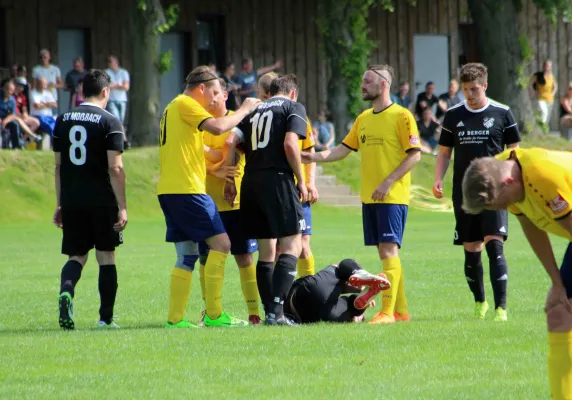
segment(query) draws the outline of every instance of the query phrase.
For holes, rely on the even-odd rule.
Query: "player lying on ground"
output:
[[[364,318],[364,313],[368,306],[374,306],[373,298],[382,291],[390,288],[390,283],[384,274],[374,275],[362,269],[360,265],[355,260],[344,259],[338,265],[334,264],[323,269],[314,276],[306,276],[295,281],[286,299],[284,306],[284,312],[299,323],[330,322],[362,322]]]
[[[568,245],[560,270],[557,264],[549,238],[548,232],[572,241],[572,153],[566,152],[549,151],[544,149],[515,149],[506,151],[494,157],[481,158],[473,161],[465,173],[462,184],[463,196],[463,207],[467,213],[477,214],[485,210],[494,210],[507,209],[516,215],[531,246],[552,281],[552,287],[549,291],[545,307],[547,318],[549,344],[548,367],[551,394],[553,399],[572,399],[572,307],[568,299],[572,297],[572,242]]]
[[[53,220],[57,227],[63,228],[62,253],[68,255],[69,259],[62,269],[59,303],[59,323],[62,329],[74,329],[72,301],[76,284],[79,280],[90,250],[95,247],[99,271],[100,315],[99,328],[119,328],[113,321],[113,312],[117,289],[117,274],[114,254],[115,248],[123,242],[122,232],[127,223],[125,179],[121,154],[123,150],[123,127],[119,120],[105,110],[109,98],[111,81],[109,76],[102,70],[89,70],[84,78],[83,87],[85,102],[78,107],[58,117],[53,134],[56,165],[55,174],[57,205]]]

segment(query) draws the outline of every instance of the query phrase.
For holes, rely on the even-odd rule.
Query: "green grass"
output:
[[[175,251],[163,241],[165,229],[161,220],[132,220],[125,235],[125,244],[118,250],[119,288],[116,311],[121,331],[94,331],[98,308],[97,267],[92,257],[77,288],[75,307],[77,331],[61,333],[57,324],[57,296],[60,269],[66,259],[59,254],[60,232],[47,222],[4,223],[0,232],[0,260],[2,304],[0,311],[0,398],[172,398],[180,395],[248,399],[280,399],[372,398],[414,399],[547,398],[545,370],[546,338],[542,305],[548,281],[515,225],[506,249],[511,269],[508,324],[493,323],[491,313],[485,321],[472,320],[472,298],[464,280],[461,249],[451,246],[453,215],[412,210],[401,255],[407,278],[407,291],[413,322],[391,326],[346,325],[314,325],[297,329],[258,327],[232,330],[204,329],[187,331],[164,330],[167,309],[169,277]],[[313,245],[318,268],[346,257],[354,257],[373,273],[381,269],[375,250],[362,245],[361,221],[358,210],[320,208],[315,211]],[[233,315],[246,318],[246,308],[242,299],[237,268],[228,260],[223,297],[226,310]],[[195,279],[186,317],[196,321],[202,306],[199,285]],[[556,242],[557,249],[563,250],[564,243]]]

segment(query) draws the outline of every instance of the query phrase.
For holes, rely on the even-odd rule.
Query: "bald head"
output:
[[[387,65],[373,65],[367,69],[362,78],[362,96],[365,101],[373,101],[377,99],[385,92],[389,93],[393,79],[393,70],[391,66]]]

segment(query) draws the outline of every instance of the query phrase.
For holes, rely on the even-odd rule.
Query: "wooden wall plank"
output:
[[[241,15],[240,19],[242,23],[242,39],[242,51],[241,58],[254,57],[252,46],[253,24],[253,17],[252,10],[250,6],[251,0],[240,0],[241,6]],[[241,69],[242,65],[238,68]],[[255,68],[257,67],[255,64]]]
[[[438,34],[449,34],[450,30],[449,26],[451,21],[449,19],[449,8],[451,7],[451,3],[453,3],[456,1],[444,0],[439,0],[438,5],[437,13],[438,25]]]
[[[251,55],[253,58],[255,68],[259,68],[265,66],[264,59],[262,52],[262,42],[261,37],[263,36],[262,13],[262,9],[264,6],[264,2],[260,0],[250,0],[249,3],[251,8],[250,17],[252,29],[252,50]]]
[[[536,7],[532,4],[531,0],[527,5],[526,11],[528,15],[528,25],[527,23],[528,31],[528,37],[530,46],[534,54],[533,58],[532,58],[530,67],[532,72],[537,71],[538,69],[538,56],[537,39],[538,35],[537,28],[538,25],[537,20],[537,12]]]
[[[433,0],[428,3],[429,11],[428,15],[429,17],[429,33],[433,33],[434,34],[439,33],[439,1],[437,0]]]
[[[548,58],[548,29],[547,25],[548,23],[542,12],[538,10],[537,15],[537,24],[538,34],[536,44],[538,51],[537,56],[538,54],[537,61],[539,66],[541,67],[543,62]]]
[[[293,11],[292,13],[293,5],[292,7],[293,2],[285,2],[285,6],[283,10],[284,24],[284,30],[282,34],[285,35],[285,44],[284,61],[283,72],[288,73],[295,73],[296,69],[295,58],[295,42],[293,33],[295,28],[295,23],[294,21],[295,17]]]
[[[408,76],[401,79],[403,81],[408,81],[410,85],[410,95],[413,97],[415,91],[414,88],[414,75],[415,71],[414,60],[414,40],[413,42],[414,35],[418,33],[418,20],[417,16],[418,12],[416,6],[409,5],[407,6],[408,22],[408,36],[406,41],[408,49],[407,53],[408,55],[409,68],[409,72]],[[395,90],[399,89],[395,86]]]
[[[408,5],[403,2],[396,2],[396,8],[395,12],[397,21],[397,25],[395,29],[397,30],[397,62],[394,82],[398,82],[402,80],[407,80],[409,76],[409,63],[410,65],[409,55],[407,47],[408,23],[407,13]]]
[[[295,15],[294,20],[295,59],[295,73],[298,79],[300,89],[299,98],[301,103],[307,106],[308,90],[306,71],[307,69],[306,64],[306,48],[307,40],[305,34],[305,18],[304,20],[305,9],[304,4],[306,0],[295,0],[291,2],[296,6],[293,9]]]
[[[274,35],[274,50],[272,55],[274,60],[278,59],[282,60],[283,64],[280,71],[281,72],[287,71],[286,58],[285,39],[286,27],[284,19],[285,9],[285,2],[278,1],[274,3],[274,15],[272,21],[273,21]]]
[[[428,15],[429,11],[428,2],[430,0],[417,0],[417,6],[418,30],[417,34],[427,34],[429,31],[429,26]]]
[[[458,43],[459,39],[459,33],[458,26],[459,28],[458,11],[458,0],[453,0],[449,2],[447,9],[448,30],[449,34],[450,53],[450,74],[452,78],[456,78],[458,76],[460,67],[459,62],[459,47]]]
[[[308,116],[310,117],[312,121],[316,118],[318,107],[318,86],[317,82],[320,78],[317,72],[317,64],[316,55],[318,51],[313,13],[314,5],[315,1],[311,0],[304,1],[304,35],[306,39],[306,51],[305,55],[306,63],[306,74],[307,78],[306,85],[306,107]]]
[[[272,30],[272,24],[274,23],[273,12],[274,2],[263,2],[260,6],[262,9],[260,13],[262,18],[261,23],[261,31],[256,33],[261,36],[261,61],[263,65],[269,65],[275,62],[272,55],[273,51],[273,38],[271,34]]]
[[[557,52],[558,56],[557,60],[558,66],[558,75],[559,85],[560,89],[559,92],[562,96],[566,89],[568,81],[568,74],[569,72],[567,64],[567,50],[566,46],[567,38],[567,34],[566,25],[561,18],[558,23],[557,32]]]
[[[378,59],[380,64],[389,64],[389,54],[388,43],[389,39],[388,32],[388,12],[381,7],[377,7],[377,25],[379,42],[378,43]]]
[[[397,18],[397,14],[394,10],[394,12],[387,12],[387,23],[388,39],[386,44],[388,52],[388,58],[387,62],[396,72],[398,69],[398,50],[397,46],[398,42],[397,35],[398,37],[397,30],[398,21]]]
[[[368,35],[368,39],[374,43],[374,47],[371,52],[369,60],[370,63],[374,63],[376,64],[380,62],[378,61],[379,55],[378,51],[379,49],[379,44],[378,31],[376,22],[377,14],[377,7],[373,7],[368,15],[368,20],[367,25],[369,29]]]
[[[320,31],[316,23],[314,25],[318,45],[317,55],[318,71],[320,78],[318,84],[318,109],[316,113],[321,109],[326,107],[327,103],[327,87],[328,81],[330,74],[327,64],[323,46],[320,44],[322,40]],[[317,0],[314,9],[315,15],[318,15],[318,2]]]
[[[14,28],[16,19],[15,11],[13,6],[7,6],[5,12],[6,23],[5,30],[6,34],[5,43],[6,48],[5,51],[6,63],[8,64],[2,67],[10,68],[12,64],[18,63],[26,65],[28,69],[29,62],[27,59],[18,61],[15,55],[15,35],[9,33],[14,32]],[[32,23],[38,24],[37,20],[38,14],[37,12],[30,13]],[[37,43],[37,40],[34,40],[34,43]]]
[[[459,0],[458,3],[458,17],[459,23],[469,23],[470,21],[470,13],[468,5],[468,0]]]

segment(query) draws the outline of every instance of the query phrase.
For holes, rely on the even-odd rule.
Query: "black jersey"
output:
[[[85,103],[61,115],[57,119],[54,130],[54,151],[61,153],[61,167],[60,171],[61,189],[61,207],[90,207],[117,206],[117,202],[111,186],[108,165],[107,150],[123,152],[123,126],[117,118],[95,104]]]
[[[520,137],[516,121],[508,106],[501,104],[489,99],[484,107],[478,110],[473,110],[468,107],[465,101],[453,107],[446,112],[442,125],[442,128],[439,145],[454,148],[453,191],[453,202],[462,202],[462,191],[461,187],[464,174],[471,161],[476,158],[496,155],[504,150],[505,146],[520,142]]]
[[[246,157],[245,172],[259,170],[271,169],[282,171],[293,172],[287,160],[284,148],[284,143],[287,132],[293,132],[302,138],[306,138],[307,122],[306,111],[303,105],[282,97],[273,97],[260,104],[254,112],[241,121],[235,130],[243,139],[243,146]]]

